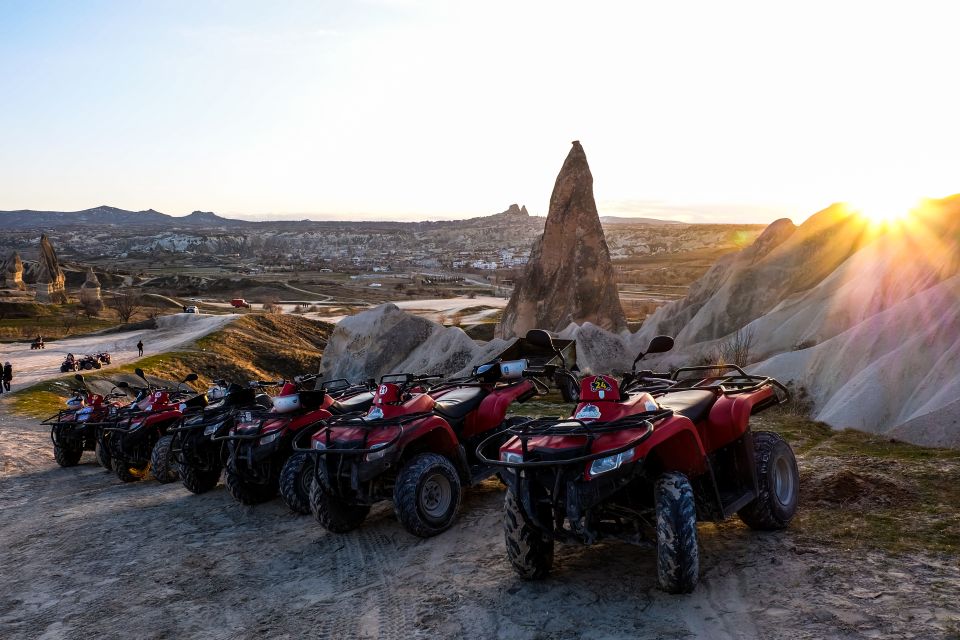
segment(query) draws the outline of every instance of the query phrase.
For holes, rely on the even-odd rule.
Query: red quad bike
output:
[[[268,410],[272,400],[263,390],[275,386],[276,382],[250,382],[246,387],[220,379],[214,381],[215,386],[207,390],[209,405],[189,412],[157,442],[154,448],[154,458],[161,459],[166,457],[166,463],[177,469],[184,487],[196,494],[204,493],[213,489],[218,483],[226,461],[227,448],[224,441],[215,441],[210,438],[227,434],[234,426],[237,415],[243,410],[252,409]],[[151,463],[156,467],[159,460],[155,460]]]
[[[504,419],[512,402],[523,402],[548,389],[541,379],[551,379],[557,371],[555,366],[529,370],[526,360],[488,363],[475,368],[471,377],[448,381],[425,391],[421,385],[432,378],[418,378],[408,374],[383,377],[372,406],[367,416],[331,419],[312,437],[310,449],[302,449],[317,457],[310,497],[311,510],[318,522],[331,532],[345,532],[360,526],[374,503],[391,499],[398,519],[410,533],[425,538],[440,534],[452,525],[461,502],[461,486],[472,486],[497,473],[497,468],[478,459],[475,454],[479,441],[500,438],[510,423]]]
[[[555,542],[591,544],[608,536],[656,547],[659,587],[670,593],[691,593],[699,578],[698,519],[719,521],[736,514],[751,528],[765,530],[786,528],[797,510],[800,478],[792,449],[777,433],[750,431],[749,417],[790,397],[785,387],[771,378],[749,375],[735,365],[681,368],[673,374],[634,373],[642,352],[620,385],[612,376],[588,376],[581,381],[581,400],[572,418],[532,420],[509,428],[510,439],[499,448],[499,460],[487,460],[484,454],[494,442],[481,443],[477,457],[510,470],[503,476],[508,485],[503,520],[508,559],[517,573],[524,579],[544,578],[552,567]],[[646,353],[662,353],[673,347],[673,339],[661,335],[653,340]],[[690,373],[696,378],[680,380]]]
[[[265,411],[243,411],[236,420],[236,425],[225,435],[211,437],[215,441],[226,440],[228,449],[225,483],[230,494],[240,503],[250,505],[266,502],[276,496],[280,487],[281,471],[293,452],[293,438],[302,433],[313,433],[320,421],[337,414],[357,414],[366,410],[374,398],[367,385],[349,386],[342,394],[325,388],[304,389],[309,384],[316,385],[317,375],[299,376],[292,382],[286,382],[278,395],[272,398],[272,409]],[[298,499],[305,501],[307,496],[303,493]]]
[[[97,451],[97,461],[109,471],[110,461],[98,447],[98,423],[120,408],[119,401],[126,398],[126,393],[115,392],[116,386],[106,396],[92,393],[87,389],[82,375],[76,373],[75,378],[82,386],[71,390],[73,394],[66,402],[68,408],[43,421],[43,424],[50,425],[55,460],[62,467],[76,466],[85,451]]]
[[[206,395],[180,389],[181,385],[199,379],[196,373],[189,374],[173,390],[158,388],[149,384],[142,370],[138,368],[135,372],[148,386],[140,390],[143,397],[136,405],[136,410],[125,412],[102,429],[103,437],[112,459],[114,471],[123,482],[132,482],[146,478],[150,471],[155,445],[180,419],[184,413],[196,407],[204,407],[207,403]],[[161,483],[174,482],[177,478],[176,471],[167,464],[153,469],[154,477]]]

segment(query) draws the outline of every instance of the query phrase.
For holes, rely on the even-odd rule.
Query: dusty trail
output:
[[[44,350],[31,350],[28,343],[12,343],[0,344],[0,361],[11,361],[15,366],[14,390],[48,379],[63,375],[60,371],[60,365],[68,352],[77,356],[105,351],[111,354],[113,366],[131,362],[137,359],[136,343],[142,339],[145,345],[145,355],[152,355],[174,350],[179,346],[218,330],[240,316],[234,315],[176,314],[157,318],[157,329],[146,329],[129,332],[82,336],[48,342]]]
[[[616,544],[587,548],[559,547],[555,575],[542,583],[523,583],[515,577],[505,561],[499,514],[503,490],[493,481],[467,492],[460,520],[450,531],[430,541],[413,538],[398,525],[388,505],[377,506],[361,530],[338,536],[325,533],[310,518],[291,515],[278,501],[252,508],[236,505],[221,487],[206,495],[192,496],[178,484],[161,485],[153,481],[126,485],[94,465],[88,453],[79,467],[61,469],[53,462],[46,430],[0,421],[0,565],[6,569],[0,587],[0,638],[300,638],[662,638],[761,639],[868,638],[949,638],[957,612],[958,569],[918,558],[898,563],[877,554],[853,557],[835,549],[797,549],[793,533],[757,534],[738,524],[701,525],[704,569],[702,583],[691,596],[668,596],[656,590],[654,556],[645,549]]]

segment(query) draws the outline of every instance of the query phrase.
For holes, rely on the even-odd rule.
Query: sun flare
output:
[[[903,222],[920,205],[920,199],[914,196],[907,196],[891,194],[878,194],[857,198],[849,201],[848,206],[876,226],[886,226]]]

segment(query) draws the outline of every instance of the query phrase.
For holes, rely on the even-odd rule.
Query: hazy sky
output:
[[[361,2],[121,1],[48,2],[0,0],[0,209],[80,209],[103,204],[181,214],[197,209],[235,215],[357,215],[365,218],[470,216],[498,212],[515,201],[542,215],[571,139],[581,139],[591,164],[600,213],[724,221],[768,221],[785,214],[798,221],[834,200],[895,201],[960,192],[960,91],[955,13],[950,2],[574,2],[366,0]]]

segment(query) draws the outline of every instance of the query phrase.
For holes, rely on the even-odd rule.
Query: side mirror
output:
[[[73,377],[80,383],[83,384],[84,382],[84,376],[78,373]]]
[[[182,382],[192,382],[198,380],[199,376],[195,373],[189,373]]]
[[[140,368],[136,368],[135,370],[135,374],[139,377],[145,381],[146,381],[146,378],[144,373],[142,369]]]
[[[551,350],[552,351],[556,351],[552,338],[548,332],[538,329],[533,329],[528,331],[525,337],[526,341],[533,345]]]
[[[664,335],[660,335],[653,338],[650,343],[646,352],[646,354],[659,353],[664,353],[673,349],[674,345],[674,340],[672,337]]]
[[[659,335],[652,339],[646,351],[639,354],[632,363],[632,372],[636,373],[636,364],[647,355],[654,353],[664,353],[670,351],[674,345],[674,340],[672,337],[664,335]]]

